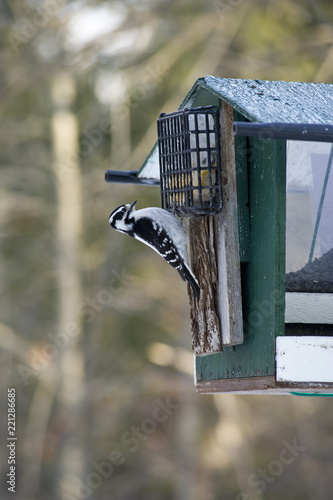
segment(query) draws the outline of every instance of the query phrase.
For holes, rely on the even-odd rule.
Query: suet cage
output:
[[[162,113],[157,121],[160,168],[161,194],[162,207],[171,212],[183,217],[189,217],[197,215],[209,215],[218,214],[222,209],[221,164],[219,109],[213,106],[207,106],[182,110],[168,114]]]

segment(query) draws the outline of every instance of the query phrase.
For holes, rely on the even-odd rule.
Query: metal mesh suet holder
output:
[[[162,208],[183,217],[188,217],[199,215],[217,214],[221,211],[222,205],[221,167],[219,109],[213,106],[190,108],[167,114],[162,113],[157,121],[160,168],[160,175]]]

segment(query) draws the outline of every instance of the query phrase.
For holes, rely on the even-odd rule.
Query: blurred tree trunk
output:
[[[176,454],[178,463],[182,464],[181,469],[175,477],[175,485],[174,500],[195,500],[201,498],[202,490],[198,486],[198,482],[196,477],[198,461],[197,452],[197,434],[199,425],[198,412],[198,400],[197,395],[190,386],[187,380],[180,383],[184,386],[181,406],[177,415],[177,435]]]
[[[131,145],[130,114],[129,75],[127,72],[123,71],[118,73],[114,80],[113,84],[109,88],[110,113],[111,135],[111,168],[114,170],[130,170],[132,167],[130,164],[131,158]],[[138,167],[133,166],[134,170]]]
[[[58,205],[56,231],[58,247],[58,287],[59,293],[58,314],[58,326],[59,340],[60,353],[58,362],[60,383],[59,387],[58,400],[66,417],[67,429],[63,429],[58,461],[59,467],[59,497],[65,498],[75,497],[78,480],[82,480],[85,468],[82,448],[84,428],[81,418],[84,394],[84,371],[83,348],[81,343],[82,327],[79,315],[79,307],[82,302],[82,288],[80,276],[82,214],[81,175],[79,163],[78,124],[75,116],[70,108],[75,96],[75,79],[68,73],[57,75],[52,85],[52,92],[55,109],[52,119],[52,133],[55,163],[54,168],[56,173]]]

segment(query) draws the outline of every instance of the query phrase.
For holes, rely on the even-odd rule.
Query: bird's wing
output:
[[[177,269],[177,265],[183,265],[184,261],[171,239],[164,229],[162,229],[160,225],[150,219],[151,218],[142,217],[136,222],[135,231],[135,237],[149,246],[158,253],[171,265]]]
[[[150,218],[142,217],[136,222],[135,233],[136,238],[145,244],[149,246],[165,259],[170,265],[176,269],[183,280],[189,282],[195,294],[197,294],[199,289],[197,281],[187,264],[179,253],[171,238],[161,226]]]

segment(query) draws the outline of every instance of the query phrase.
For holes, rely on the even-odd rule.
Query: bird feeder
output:
[[[190,216],[189,244],[193,270],[201,286],[201,296],[197,302],[190,295],[191,313],[192,345],[195,357],[195,382],[199,393],[278,394],[333,395],[333,112],[333,85],[274,81],[221,79],[208,76],[198,80],[183,101],[178,112],[161,116],[158,121],[159,139],[140,171],[135,174],[139,182],[160,183],[162,207],[181,215]],[[205,127],[205,139],[200,139],[201,126]],[[168,119],[173,120],[174,125],[166,125]]]

